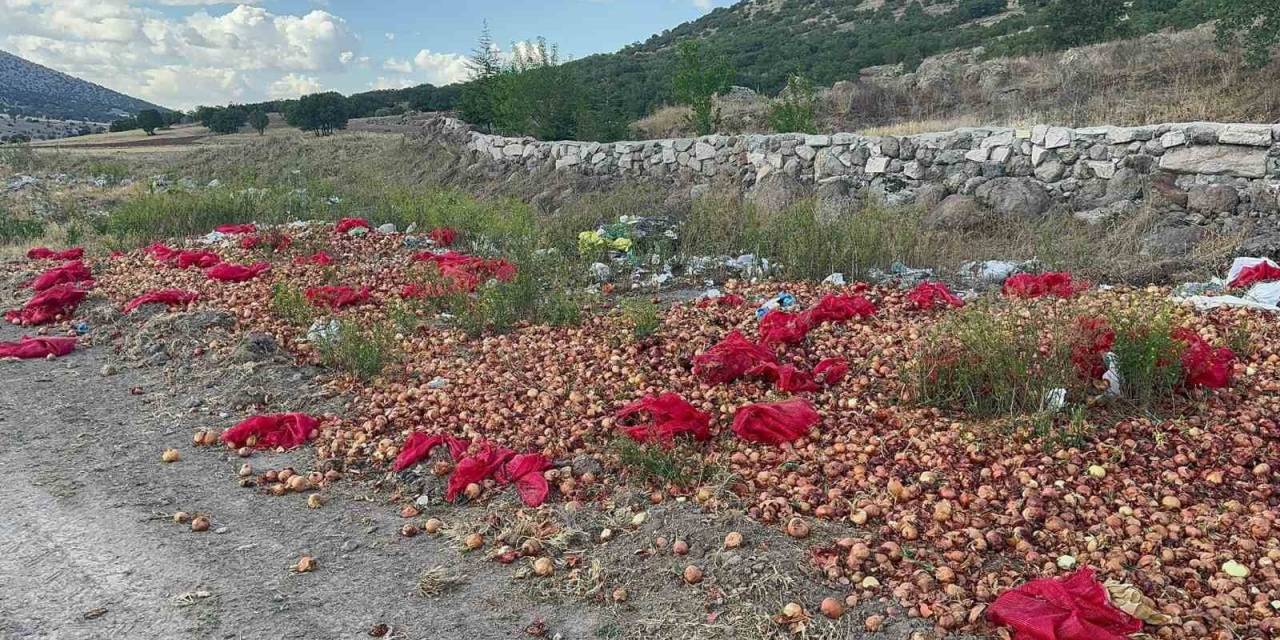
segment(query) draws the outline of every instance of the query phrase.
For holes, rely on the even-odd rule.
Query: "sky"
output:
[[[169,108],[190,109],[196,106],[259,101],[333,90],[347,94],[374,89],[408,87],[426,82],[441,85],[466,79],[465,62],[486,20],[497,44],[504,49],[540,36],[559,46],[563,59],[613,51],[735,1],[731,0],[0,0],[0,49],[63,72]]]

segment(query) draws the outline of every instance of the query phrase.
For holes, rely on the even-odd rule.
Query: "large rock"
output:
[[[1267,167],[1267,149],[1252,147],[1219,145],[1173,148],[1161,157],[1159,165],[1161,169],[1175,173],[1221,175],[1250,178],[1265,178]]]
[[[915,204],[927,210],[932,209],[937,206],[947,197],[948,193],[946,187],[938,183],[923,183],[916,189],[915,196]]]
[[[849,183],[845,180],[833,180],[818,185],[816,189],[817,211],[818,218],[825,222],[834,221],[851,213],[855,208],[855,203]]]
[[[1180,257],[1189,254],[1204,237],[1206,233],[1205,228],[1194,226],[1165,226],[1154,230],[1141,240],[1140,254],[1144,256],[1157,257]]]
[[[1233,213],[1239,201],[1239,195],[1234,187],[1226,185],[1203,185],[1194,187],[1188,192],[1187,205],[1193,211],[1205,213]]]
[[[767,214],[773,214],[778,213],[798,200],[809,195],[810,190],[793,177],[784,172],[778,171],[769,174],[760,180],[748,191],[746,199],[761,212]]]
[[[957,194],[947,197],[925,215],[922,221],[925,226],[932,229],[961,231],[970,230],[980,227],[986,222],[987,217],[983,208],[975,197]]]
[[[1051,198],[1044,188],[1034,180],[1023,178],[995,178],[984,183],[975,190],[975,194],[979,200],[1001,215],[1015,217],[1035,217],[1044,214],[1052,204]]]
[[[1160,173],[1151,182],[1147,197],[1149,204],[1158,209],[1186,209],[1188,198],[1187,193],[1178,186],[1175,178],[1172,174]]]
[[[1219,132],[1218,141],[1223,144],[1268,147],[1272,145],[1272,131],[1270,125],[1247,124],[1229,124]]]

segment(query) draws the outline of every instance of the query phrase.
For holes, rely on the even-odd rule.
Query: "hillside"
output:
[[[0,50],[0,111],[15,115],[39,117],[62,120],[107,122],[150,108],[163,110],[163,108],[34,63]]]

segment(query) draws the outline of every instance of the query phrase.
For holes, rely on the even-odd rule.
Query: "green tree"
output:
[[[490,79],[492,87],[493,128],[501,133],[516,135],[530,135],[543,140],[576,139],[579,133],[579,120],[585,110],[584,94],[575,75],[561,63],[557,47],[549,44],[541,37],[532,43],[513,47],[513,60],[497,75]]]
[[[699,135],[713,134],[720,123],[720,109],[714,106],[714,96],[727,90],[735,74],[723,57],[713,55],[706,51],[700,41],[687,40],[679,44],[676,72],[672,82],[677,101],[690,107],[693,112],[688,119]]]
[[[464,87],[459,99],[458,110],[464,120],[481,129],[492,130],[495,122],[495,100],[499,87],[498,77],[504,70],[496,47],[487,23],[485,22],[478,41],[468,62],[469,81]]]
[[[335,91],[304,96],[286,113],[286,122],[304,131],[314,132],[316,136],[326,136],[337,130],[345,130],[349,119],[345,98]]]
[[[164,125],[165,121],[159,112],[153,109],[146,109],[137,113],[135,120],[138,128],[142,129],[148,136],[154,135],[156,129]]]
[[[1113,33],[1125,13],[1125,0],[1056,0],[1045,9],[1045,41],[1051,48],[1060,49],[1083,45],[1103,40]]]
[[[247,122],[247,114],[241,107],[233,105],[225,107],[200,107],[201,124],[216,134],[230,134],[238,132]]]
[[[257,109],[248,114],[248,124],[261,135],[263,135],[269,123],[269,119],[267,115],[264,111]]]
[[[787,86],[770,107],[769,120],[773,129],[780,133],[817,133],[816,110],[817,98],[813,83],[800,74],[792,74],[788,79]]]
[[[1216,27],[1219,44],[1223,46],[1239,35],[1245,50],[1246,60],[1251,66],[1260,67],[1271,61],[1271,47],[1280,41],[1280,3],[1275,0],[1217,0],[1212,10],[1218,21]]]

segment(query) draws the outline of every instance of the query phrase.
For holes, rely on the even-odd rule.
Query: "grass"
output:
[[[715,470],[704,462],[701,450],[688,443],[679,443],[669,450],[660,446],[640,444],[626,437],[616,439],[609,447],[616,454],[621,465],[635,474],[643,481],[687,487],[715,475]]]
[[[1107,320],[1117,335],[1113,350],[1117,358],[1117,368],[1121,377],[1121,395],[1144,409],[1151,409],[1173,399],[1184,377],[1180,357],[1184,346],[1169,335],[1176,326],[1172,303],[1164,302],[1160,304],[1153,303],[1110,312]]]
[[[273,286],[271,302],[273,312],[278,316],[291,324],[299,326],[306,326],[312,323],[315,317],[315,311],[306,298],[303,292],[297,288],[278,283]]]
[[[661,316],[659,307],[650,298],[630,298],[622,302],[622,311],[625,318],[632,328],[633,338],[640,341],[650,338],[661,328]]]
[[[45,224],[37,220],[18,218],[10,213],[5,208],[0,208],[0,243],[7,244],[17,244],[31,241],[42,236],[45,228]]]
[[[343,321],[338,324],[339,329],[336,335],[330,339],[320,340],[317,345],[321,361],[325,366],[348,372],[366,381],[370,380],[381,374],[384,369],[396,359],[398,352],[393,330],[388,326],[377,326],[365,328],[351,321]]]

